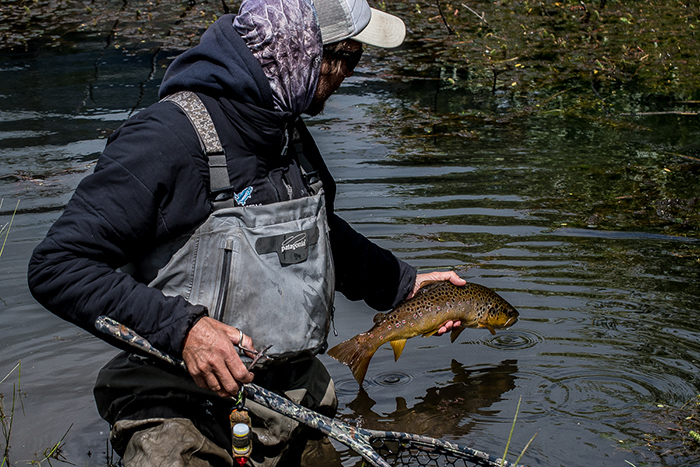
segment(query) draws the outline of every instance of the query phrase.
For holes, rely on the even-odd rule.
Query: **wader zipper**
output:
[[[213,318],[222,322],[224,308],[227,300],[228,291],[229,285],[230,271],[232,260],[233,240],[229,238],[226,241],[222,265],[219,292],[216,305]]]

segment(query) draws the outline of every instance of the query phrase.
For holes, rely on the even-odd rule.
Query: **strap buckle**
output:
[[[218,202],[227,201],[235,197],[234,186],[222,187],[224,188],[212,189],[210,190],[210,194],[213,201]]]

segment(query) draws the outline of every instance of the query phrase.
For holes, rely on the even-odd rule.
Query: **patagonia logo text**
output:
[[[255,245],[256,252],[261,255],[276,252],[282,265],[294,264],[305,261],[308,258],[309,248],[316,244],[318,240],[319,232],[317,227],[314,226],[306,230],[271,236],[258,238]]]
[[[307,245],[307,236],[305,232],[285,238],[281,246],[281,253],[290,250],[295,250],[299,248],[305,248]]]

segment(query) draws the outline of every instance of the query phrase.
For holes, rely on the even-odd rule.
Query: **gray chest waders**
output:
[[[159,248],[139,265],[141,275],[155,288],[170,296],[182,296],[191,303],[207,306],[211,316],[250,335],[257,350],[272,345],[267,355],[279,360],[309,356],[325,351],[333,304],[335,278],[329,239],[324,194],[319,182],[317,189],[308,197],[258,206],[237,206],[234,197],[213,201],[214,211],[196,231]],[[181,92],[166,98],[182,108],[193,123],[209,160],[211,194],[233,192],[229,178],[225,155],[211,117],[199,98],[192,92]]]

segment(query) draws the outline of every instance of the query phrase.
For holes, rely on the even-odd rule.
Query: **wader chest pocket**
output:
[[[309,247],[314,245],[318,242],[319,234],[318,227],[314,226],[309,229],[283,234],[258,238],[255,244],[256,252],[260,255],[276,252],[282,266],[299,263],[306,261],[308,257]]]

